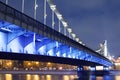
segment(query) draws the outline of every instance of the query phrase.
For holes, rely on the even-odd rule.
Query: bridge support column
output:
[[[109,70],[110,70],[108,66],[104,66],[103,69],[103,71],[104,75],[108,75],[109,74]]]
[[[96,66],[91,66],[90,71],[96,71]]]
[[[103,68],[104,71],[108,71],[109,69],[109,67],[105,66]]]
[[[90,69],[90,77],[92,78],[96,78],[95,73],[96,75],[96,66],[91,66]]]
[[[89,71],[84,70],[83,66],[78,66],[77,72],[78,80],[89,80]]]

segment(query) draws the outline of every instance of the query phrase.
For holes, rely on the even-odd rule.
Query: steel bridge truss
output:
[[[19,53],[27,54],[40,55],[52,56],[59,57],[69,58],[82,60],[98,63],[104,65],[102,64],[106,65],[110,64],[106,61],[93,55],[92,54],[85,51],[81,49],[81,50],[78,49],[68,45],[64,43],[59,42],[55,40],[50,39],[49,37],[45,37],[41,35],[25,29],[11,23],[4,21],[0,20],[0,39],[1,37],[0,41],[1,45],[0,43],[0,51],[4,52]]]
[[[27,54],[36,55],[51,56],[59,58],[67,58],[72,60],[74,59],[78,60],[82,60],[91,62],[106,66],[110,66],[113,64],[109,60],[91,49],[85,46],[84,46],[77,42],[69,38],[45,25],[24,14],[9,6],[3,3],[0,3],[0,52],[5,52],[16,53]]]

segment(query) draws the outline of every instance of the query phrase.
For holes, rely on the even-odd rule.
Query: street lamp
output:
[[[68,26],[67,22],[63,21],[62,20],[63,25],[65,28],[68,27]]]
[[[75,39],[76,35],[75,33],[70,34],[72,35],[73,39]]]
[[[57,16],[59,20],[62,20],[62,15],[57,13]]]
[[[80,44],[83,44],[81,43],[83,42],[79,41]]]
[[[53,10],[51,11],[55,11],[56,7],[56,5],[50,5],[50,8]]]
[[[79,40],[79,38],[76,38],[77,43]]]
[[[71,33],[72,31],[72,29],[71,28],[67,28],[68,32]]]

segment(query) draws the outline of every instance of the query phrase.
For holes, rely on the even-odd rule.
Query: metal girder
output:
[[[27,16],[16,10],[15,9],[8,6],[3,3],[0,2],[0,18],[1,20],[6,22],[7,24],[7,21],[11,23],[9,24],[14,23],[11,25],[17,24],[15,25],[19,25],[19,27],[15,26],[15,30],[17,27],[17,29],[22,29],[23,28],[24,28],[23,33],[22,30],[20,30],[21,32],[21,33],[17,33],[16,35],[15,31],[13,36],[13,33],[9,35],[13,37],[7,40],[11,43],[11,41],[15,40],[17,38],[20,38],[20,34],[21,35],[25,36],[24,30],[28,30],[32,31],[32,35],[33,33],[41,35],[48,39],[50,39],[51,43],[53,41],[59,40],[58,41],[62,44],[57,47],[59,49],[57,49],[58,51],[56,52],[60,52],[61,57],[58,58],[57,56],[51,57],[54,59],[58,59],[57,62],[61,62],[59,60],[60,58],[63,61],[67,60],[66,63],[69,64],[73,64],[77,65],[76,64],[80,65],[80,63],[79,62],[83,61],[87,63],[89,59],[86,59],[90,57],[88,56],[92,56],[90,60],[90,63],[94,63],[99,64],[106,66],[110,66],[112,65],[111,61],[108,60],[108,59],[101,55],[96,53],[96,52],[91,49],[87,47],[82,45],[75,41],[70,39],[67,37],[57,32],[56,31],[49,28],[45,25],[33,19],[28,16]],[[69,55],[70,49],[70,47],[72,47],[76,50],[77,49],[79,50],[78,54],[79,54],[78,59],[72,59],[74,58],[69,56],[70,54]],[[17,53],[21,53],[25,54],[23,50],[22,50],[19,51],[19,47],[21,48],[21,44],[17,45],[13,42],[11,46],[9,43],[10,48],[13,47],[16,49],[16,48],[13,44],[17,46],[18,46],[17,49],[18,51],[14,52]],[[38,45],[38,49],[43,49],[43,55],[46,56],[46,55],[50,57],[51,56],[47,55],[46,51],[45,47],[47,46],[42,44],[40,48],[39,47]],[[2,27],[5,29],[7,29],[5,33],[6,34],[10,33],[9,31],[12,27],[13,26],[9,26],[11,28],[8,28],[8,26],[6,27]],[[24,42],[28,42],[24,45],[26,46],[22,46],[23,47],[25,47],[33,42],[30,43],[30,41],[33,41],[28,39],[27,39],[25,40],[29,40]],[[53,51],[54,52],[56,46],[53,46],[52,49],[48,50],[47,49],[48,53],[49,51]],[[10,53],[13,54],[11,53],[15,51],[10,49],[9,51],[6,48],[6,52],[12,52]],[[78,61],[77,63],[71,63],[71,59],[73,61]],[[38,39],[35,39],[34,43],[36,43],[36,40]],[[37,54],[33,53],[31,53],[35,55]],[[49,40],[47,43],[49,44]],[[74,54],[77,54],[74,52],[73,50]],[[81,51],[81,55],[79,52]],[[18,43],[19,41],[16,40]],[[6,38],[8,36],[7,34]],[[5,57],[4,54],[3,57]],[[52,61],[52,59],[49,60]],[[102,63],[100,62],[101,60],[102,62]],[[2,21],[1,24],[3,23]],[[65,23],[63,24],[66,25]],[[62,21],[64,22],[66,21]],[[28,34],[30,34],[29,32]],[[27,34],[26,37],[27,38]],[[45,51],[45,55],[44,53]],[[39,56],[41,56],[40,54]],[[22,40],[21,41],[22,43]],[[6,46],[6,43],[5,44]],[[31,50],[31,47],[30,48]],[[38,57],[38,54],[37,55]],[[62,56],[62,59],[61,58]]]

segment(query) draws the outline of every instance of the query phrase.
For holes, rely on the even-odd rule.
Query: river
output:
[[[0,74],[0,80],[80,80],[82,79],[78,79],[77,75],[61,75],[63,74],[59,75],[55,74],[56,75],[43,74],[45,75],[39,74]],[[82,77],[86,77],[86,80],[120,80],[120,72],[118,71],[113,71],[111,72],[109,73],[111,74],[99,75],[91,75],[87,76],[85,75]]]

